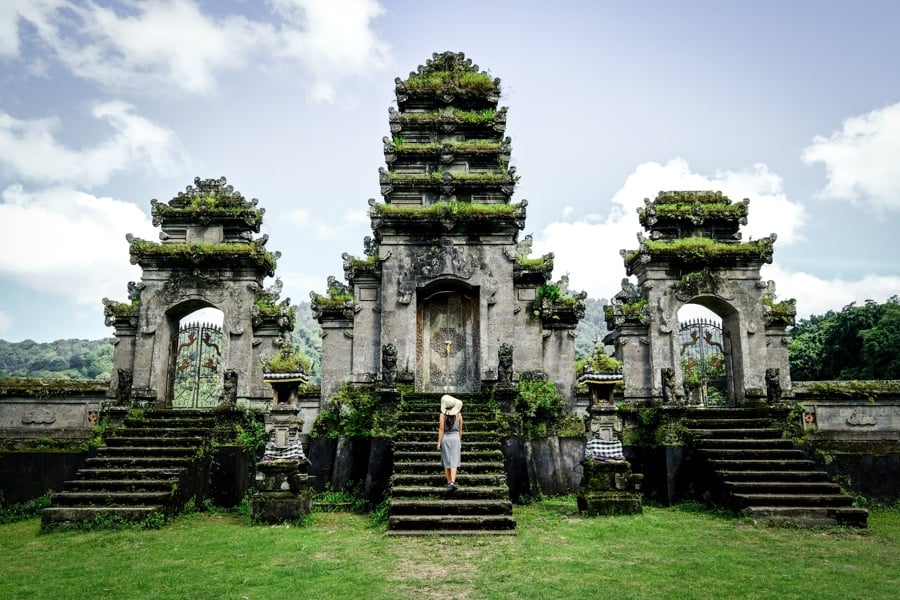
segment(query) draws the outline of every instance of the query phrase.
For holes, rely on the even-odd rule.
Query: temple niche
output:
[[[115,328],[114,372],[108,394],[117,404],[171,408],[213,408],[220,405],[268,406],[273,392],[264,384],[261,364],[289,341],[296,314],[288,299],[280,300],[281,281],[277,280],[269,289],[262,286],[265,278],[273,276],[279,254],[266,251],[267,236],[258,236],[264,213],[255,199],[248,201],[223,179],[197,179],[167,203],[151,200],[153,224],[161,228],[159,243],[128,236],[131,262],[142,267],[141,281],[129,283],[129,302],[103,301],[107,325]],[[222,326],[179,330],[182,318],[204,307],[221,310]],[[183,399],[176,393],[179,379],[187,379],[189,389],[206,390],[205,397]]]
[[[478,392],[499,382],[509,386],[523,375],[553,380],[564,398],[574,402],[574,329],[584,312],[584,294],[570,294],[565,279],[552,282],[553,254],[531,258],[531,237],[518,238],[525,226],[527,201],[512,202],[518,176],[510,164],[511,140],[505,136],[507,109],[499,107],[500,83],[460,53],[436,54],[405,79],[395,79],[397,109],[389,108],[390,135],[383,139],[386,168],[378,169],[382,202],[369,200],[372,236],[365,239],[363,256],[343,255],[344,281],[329,277],[327,294],[311,294],[313,310],[323,329],[322,400],[326,400],[344,384],[379,384],[384,388],[411,383],[421,393]]]
[[[791,393],[787,328],[793,324],[796,313],[795,300],[776,301],[774,282],[760,279],[761,266],[772,262],[775,235],[742,243],[740,226],[747,223],[749,200],[735,203],[718,191],[664,191],[638,211],[640,222],[650,237],[638,233],[639,249],[621,252],[628,275],[636,276],[636,285],[625,279],[621,290],[606,309],[607,323],[615,339],[617,356],[623,363],[625,403],[691,404],[680,361],[686,344],[679,335],[678,311],[687,304],[697,304],[710,310],[722,319],[722,350],[726,378],[725,405],[732,406],[778,401]]]

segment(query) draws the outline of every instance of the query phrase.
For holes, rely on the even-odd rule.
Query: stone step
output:
[[[700,452],[701,456],[711,461],[724,460],[754,460],[758,461],[763,460],[777,461],[792,460],[802,460],[805,456],[804,452],[789,446],[788,448],[759,448],[711,449],[702,449]]]
[[[826,472],[809,470],[798,470],[794,471],[784,470],[717,470],[716,475],[726,482],[753,481],[777,482],[830,481]]]
[[[459,481],[459,487],[453,491],[448,490],[445,484],[437,486],[432,485],[422,486],[392,486],[392,499],[403,498],[449,498],[462,500],[467,499],[509,499],[509,490],[505,485],[499,486],[468,486]]]
[[[138,457],[128,457],[99,456],[86,459],[85,463],[88,468],[101,468],[108,469],[112,468],[125,469],[166,468],[186,468],[191,465],[193,458],[187,457],[154,457],[150,456]]]
[[[771,494],[776,495],[789,494],[810,495],[814,494],[835,495],[840,495],[840,486],[835,483],[823,481],[814,482],[798,481],[789,482],[769,481],[726,481],[722,482],[728,491],[735,494]]]
[[[166,446],[192,447],[196,448],[202,445],[205,438],[198,436],[135,436],[113,435],[105,438],[104,441],[107,447],[142,447],[151,446],[155,447]]]
[[[419,530],[389,530],[384,534],[389,537],[432,537],[439,536],[443,537],[462,536],[517,536],[516,529],[492,530],[437,530],[421,529]]]
[[[442,468],[440,472],[431,472],[418,474],[414,473],[395,473],[392,480],[393,485],[398,486],[444,486],[447,482]],[[457,476],[457,480],[461,486],[502,486],[506,485],[506,473],[500,473],[476,474],[458,471]]]
[[[51,495],[51,501],[54,506],[136,506],[163,505],[171,498],[172,490],[166,491],[148,491],[132,492],[116,491],[59,492]]]
[[[437,428],[427,430],[399,430],[394,437],[395,441],[423,441],[431,440],[436,443],[437,435]],[[500,436],[496,431],[470,431],[464,427],[464,438],[468,441],[495,441],[499,446]]]
[[[183,446],[168,445],[166,446],[106,446],[97,449],[96,457],[132,457],[136,458],[143,457],[188,457],[196,455],[199,450],[199,446]]]
[[[438,421],[435,419],[430,420],[412,419],[406,419],[400,418],[398,421],[398,431],[408,431],[412,430],[419,431],[432,431],[436,435],[438,428]],[[495,432],[497,427],[495,421],[463,418],[463,429],[464,433],[469,431],[476,432]]]
[[[391,499],[390,508],[390,515],[512,515],[512,502],[508,500],[488,500],[448,499]]]
[[[731,438],[715,438],[713,439],[703,439],[698,442],[698,448],[704,451],[711,450],[740,450],[795,449],[792,441],[783,439]]]
[[[146,437],[171,439],[172,438],[202,438],[210,433],[210,429],[206,428],[192,427],[181,427],[177,428],[167,427],[142,427],[138,428],[118,428],[108,432],[104,439],[108,440],[123,437],[135,438]]]
[[[464,446],[462,453],[462,459],[464,463],[481,462],[495,462],[503,460],[503,454],[499,449],[489,450],[470,450]],[[401,462],[431,462],[439,458],[440,454],[434,445],[429,451],[394,451],[394,460]]]
[[[407,530],[428,530],[443,535],[450,531],[456,530],[486,532],[497,530],[515,530],[515,519],[510,515],[455,515],[451,516],[437,515],[397,515],[389,517],[389,527],[390,531]]]
[[[63,490],[72,492],[85,491],[147,491],[151,490],[172,491],[174,486],[177,482],[177,478],[163,479],[130,479],[78,479],[68,480],[64,482]]]
[[[718,459],[708,460],[709,465],[715,470],[742,471],[763,471],[769,469],[776,471],[790,471],[813,470],[816,466],[813,461],[805,459],[789,459],[769,460],[747,459]]]
[[[747,509],[748,514],[757,521],[763,521],[771,523],[787,523],[815,527],[821,527],[844,526],[860,528],[867,528],[868,510],[852,507],[796,507],[774,506],[755,506]]]
[[[129,417],[124,420],[124,425],[130,429],[181,429],[186,428],[211,430],[215,423],[214,418],[182,418],[178,417],[174,418],[135,418]]]
[[[86,468],[78,471],[76,477],[80,479],[91,480],[116,479],[127,477],[140,480],[147,479],[151,480],[158,479],[177,479],[185,472],[185,468],[131,468],[127,469],[121,468]]]
[[[782,434],[780,430],[773,428],[758,428],[734,429],[729,428],[725,429],[690,429],[695,437],[705,440],[710,439],[782,439]]]
[[[722,419],[710,418],[698,419],[686,418],[683,422],[684,426],[691,430],[735,429],[765,429],[773,427],[770,419],[762,418],[720,418]]]
[[[433,456],[429,461],[399,461],[395,456],[394,473],[416,474],[423,473],[443,473],[444,469],[439,458]],[[459,469],[460,476],[467,473],[505,473],[504,463],[499,461],[466,461],[464,452],[463,457],[464,460]]]
[[[148,506],[113,507],[109,506],[99,507],[92,506],[88,507],[51,507],[43,509],[41,530],[45,532],[75,527],[83,523],[107,519],[129,522],[140,522],[158,513],[164,513],[164,506]]]
[[[399,452],[437,452],[436,447],[436,439],[431,439],[427,441],[394,441],[394,448],[395,455]],[[464,434],[462,442],[463,446],[463,452],[484,452],[499,449],[499,442],[495,440],[481,441],[477,439],[472,439],[467,435]]]
[[[804,507],[809,506],[832,507],[851,506],[854,500],[849,496],[841,494],[804,494],[800,493],[794,494],[787,493],[775,494],[765,494],[741,493],[731,495],[742,507],[764,506],[769,507],[794,507],[799,506]]]

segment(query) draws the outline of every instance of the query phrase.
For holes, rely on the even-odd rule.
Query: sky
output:
[[[140,268],[130,264],[126,234],[157,241],[149,215],[151,198],[166,202],[199,177],[221,177],[266,210],[262,232],[269,235],[268,249],[281,252],[277,273],[294,303],[325,290],[327,276],[342,274],[342,252],[363,255],[363,238],[371,233],[366,200],[379,197],[378,168],[385,165],[381,139],[388,134],[388,107],[395,106],[394,77],[405,77],[438,51],[459,51],[500,80],[519,183],[513,201],[529,200],[525,234],[533,234],[535,254],[555,253],[555,279],[568,273],[571,287],[595,298],[611,298],[626,275],[619,249],[635,249],[641,227],[635,210],[662,190],[719,190],[733,200],[751,199],[744,240],[777,234],[774,263],[763,268],[762,278],[775,281],[779,299],[796,298],[799,318],[900,293],[900,1],[613,1],[241,0],[0,0],[0,338],[8,341],[107,338],[114,332],[103,323],[102,298],[127,301],[127,282],[140,280]]]

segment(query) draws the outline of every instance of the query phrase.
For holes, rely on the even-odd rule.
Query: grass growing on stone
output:
[[[685,506],[673,508],[646,507],[644,516],[589,518],[578,515],[573,498],[547,500],[516,509],[518,537],[428,538],[388,538],[364,516],[346,513],[315,513],[305,527],[249,526],[244,517],[224,514],[192,514],[160,529],[61,533],[39,536],[39,521],[32,520],[0,526],[0,598],[290,598],[579,598],[805,598],[895,598],[900,576],[895,567],[900,556],[900,511],[877,509],[871,513],[869,530],[816,530],[763,527]]]

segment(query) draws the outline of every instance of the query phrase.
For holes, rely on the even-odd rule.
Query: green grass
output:
[[[179,598],[401,598],[617,598],[756,598],[801,599],[894,598],[900,582],[900,510],[872,510],[869,530],[817,530],[759,527],[742,520],[685,507],[667,508],[647,507],[643,516],[589,518],[578,515],[573,498],[547,500],[516,509],[518,537],[432,538],[387,538],[366,516],[346,513],[314,513],[306,527],[249,526],[245,517],[226,514],[191,514],[158,530],[74,531],[41,536],[37,519],[0,526],[0,598]]]

